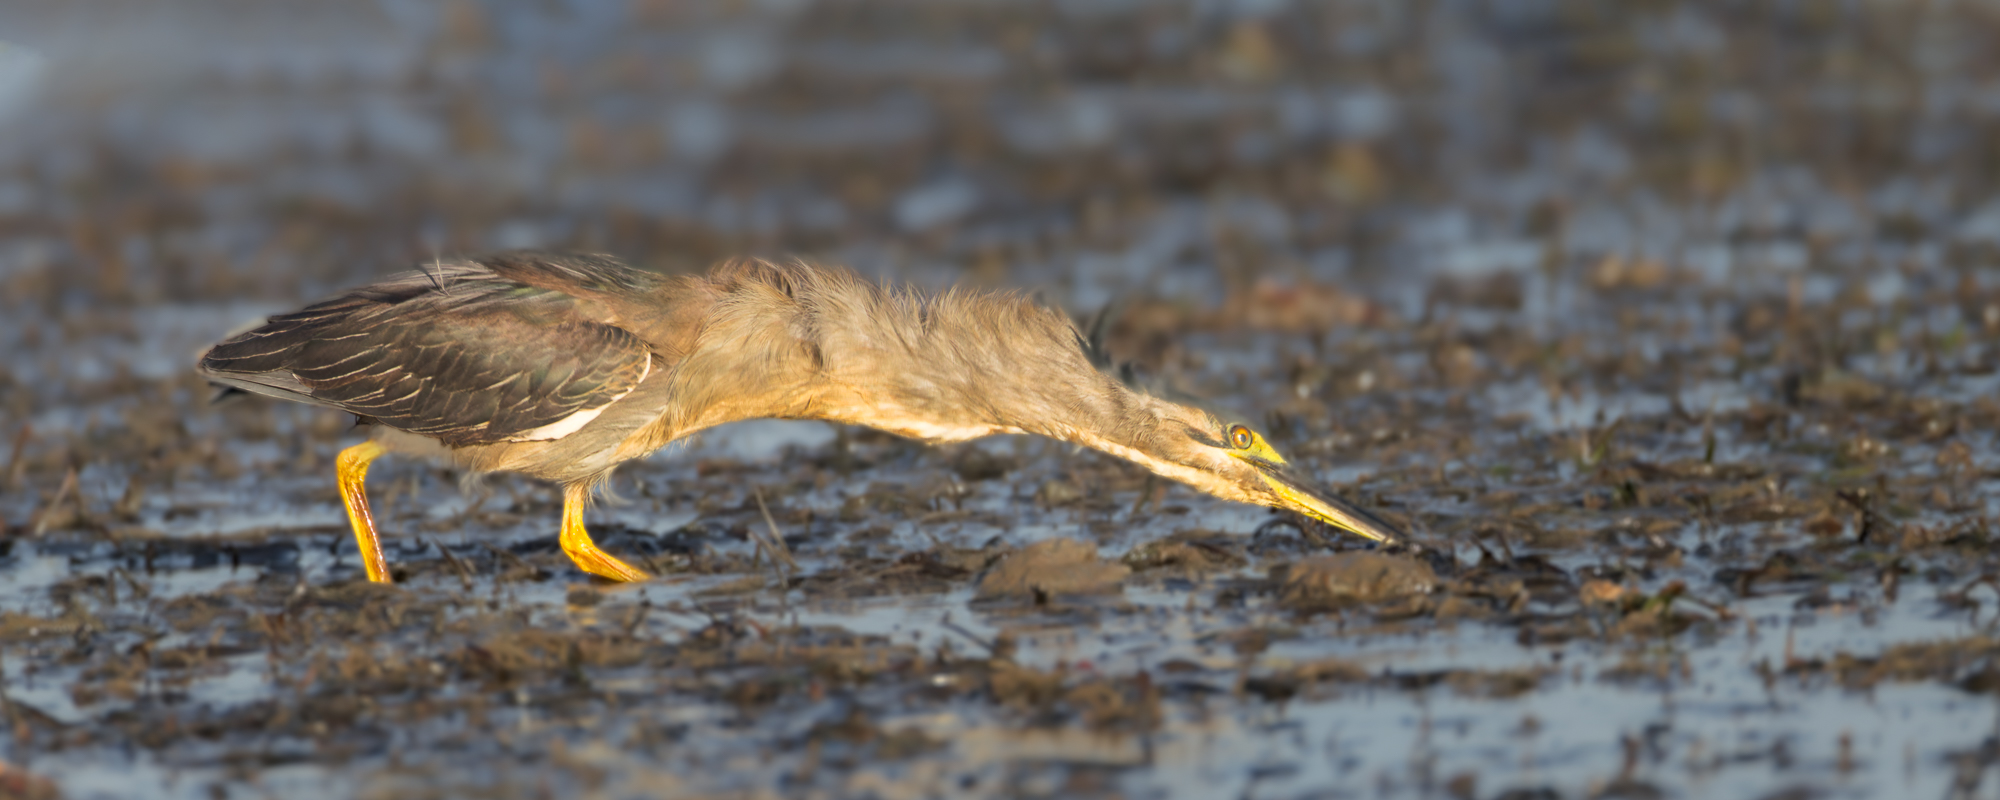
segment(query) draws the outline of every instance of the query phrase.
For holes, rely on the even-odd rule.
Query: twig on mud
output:
[[[548,575],[547,571],[516,554],[486,542],[479,543],[496,556],[504,561],[508,561],[517,566],[527,569],[531,575],[537,578]]]
[[[628,638],[635,636],[637,630],[643,623],[654,606],[649,599],[642,599],[642,601],[634,606],[623,626],[623,635]]]
[[[964,638],[988,651],[992,658],[1002,660],[1011,660],[1014,654],[1015,646],[1013,638],[1004,633],[994,640],[989,641],[974,632],[951,620],[948,612],[940,621],[941,627]]]
[[[18,486],[23,475],[26,462],[23,459],[28,442],[32,434],[32,426],[28,423],[23,423],[14,438],[12,449],[7,467],[5,471],[4,487],[10,489]]]
[[[29,536],[38,537],[44,533],[53,514],[73,495],[77,495],[78,517],[82,515],[82,500],[78,487],[79,476],[76,468],[71,467],[50,501],[35,513],[29,526]]]
[[[1882,519],[1873,509],[1871,503],[1872,496],[1867,488],[1853,491],[1839,490],[1835,492],[1835,497],[1854,510],[1858,516],[1856,541],[1862,543],[1870,542],[1870,535]]]
[[[459,576],[465,589],[469,590],[473,588],[474,582],[473,575],[468,565],[458,558],[439,542],[434,539],[428,539],[428,543],[439,551],[444,560],[450,565]]]
[[[798,565],[781,535],[759,489],[753,487],[753,494],[768,529],[768,539],[756,537],[753,527],[753,538],[763,550],[770,554],[774,561],[781,562],[792,573],[797,573]],[[781,579],[786,577],[781,573]]]

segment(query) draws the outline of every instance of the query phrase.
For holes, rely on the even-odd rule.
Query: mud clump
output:
[[[1035,543],[1006,557],[980,581],[978,595],[982,599],[1013,597],[1043,598],[1054,595],[1098,594],[1116,592],[1131,570],[1124,565],[1099,559],[1095,546],[1073,539],[1053,539]]]
[[[1431,592],[1438,584],[1437,576],[1429,566],[1416,560],[1369,552],[1358,552],[1308,558],[1282,568],[1280,597],[1284,604],[1294,609],[1305,610],[1352,604],[1372,604]]]
[[[2000,124],[1962,89],[2000,82],[2000,60],[1931,57],[2000,48],[2000,25],[1972,4],[1570,4],[1444,5],[1413,16],[1345,0],[1216,15],[1187,0],[1120,4],[1079,16],[1060,4],[757,3],[628,3],[583,14],[565,4],[325,5],[309,58],[267,58],[297,27],[205,0],[175,10],[225,38],[176,37],[168,68],[113,87],[54,68],[21,106],[1,101],[0,198],[0,704],[7,726],[0,796],[253,795],[318,784],[326,796],[1318,796],[1343,792],[1468,797],[1971,796],[2000,758],[1991,712],[2000,693],[2000,531],[1989,503],[2000,468],[2000,176],[1984,143]],[[560,486],[410,458],[382,460],[368,480],[396,586],[367,584],[331,470],[359,435],[349,414],[249,396],[219,403],[188,361],[235,326],[440,258],[516,246],[607,252],[672,277],[741,256],[798,252],[901,285],[1031,291],[1073,315],[1110,380],[1235,411],[1311,483],[1406,528],[1425,554],[1373,550],[1306,518],[1225,501],[1064,437],[1010,436],[935,448],[876,429],[753,420],[622,466],[585,522],[600,546],[658,575],[636,586],[595,583],[559,546]],[[1092,399],[964,355],[939,364],[974,370],[952,396],[977,413],[1041,398],[1033,430],[1102,420]],[[143,17],[90,14],[90,4],[13,3],[0,56],[1,85],[38,41],[82,25],[111,40],[145,33]],[[1449,110],[1520,108],[1489,120]]]
[[[0,798],[7,798],[11,800],[59,800],[63,795],[58,786],[49,778],[0,762]]]
[[[1240,548],[1226,537],[1199,531],[1186,531],[1177,533],[1165,539],[1151,541],[1133,548],[1121,558],[1122,562],[1135,570],[1166,569],[1173,573],[1193,576],[1242,567],[1249,563]]]

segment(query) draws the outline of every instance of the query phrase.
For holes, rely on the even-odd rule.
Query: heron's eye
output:
[[[1246,427],[1241,425],[1231,426],[1228,434],[1230,443],[1238,449],[1248,449],[1252,447],[1255,439],[1254,434]]]

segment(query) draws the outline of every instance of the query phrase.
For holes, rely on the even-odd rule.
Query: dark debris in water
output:
[[[0,492],[0,795],[1069,797],[1378,796],[1481,798],[1976,796],[1997,762],[2000,584],[1991,499],[2000,476],[2000,218],[1993,15],[1959,5],[1749,4],[922,4],[343,5],[312,24],[197,1],[177,10],[230,40],[171,42],[147,16],[90,18],[101,47],[64,44],[86,12],[51,3],[0,12]],[[605,586],[576,573],[552,535],[561,503],[550,487],[390,459],[371,478],[397,586],[365,583],[330,475],[350,420],[321,410],[214,396],[188,369],[196,349],[246,321],[443,252],[527,245],[609,251],[670,272],[745,253],[818,257],[902,281],[1040,289],[1084,318],[1120,298],[1106,344],[1143,374],[1248,415],[1304,471],[1411,532],[1413,547],[1381,549],[1310,522],[1202,498],[1109,457],[1030,439],[928,448],[869,430],[747,426],[627,467],[590,521],[600,544],[661,577],[645,586]]]

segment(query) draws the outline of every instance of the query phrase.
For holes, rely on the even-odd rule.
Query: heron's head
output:
[[[1157,473],[1226,499],[1293,511],[1361,536],[1383,543],[1401,543],[1404,537],[1396,528],[1369,512],[1312,484],[1250,426],[1189,406],[1155,398],[1153,411],[1159,423],[1138,452],[1119,453],[1115,448],[1103,448],[1149,467]]]

